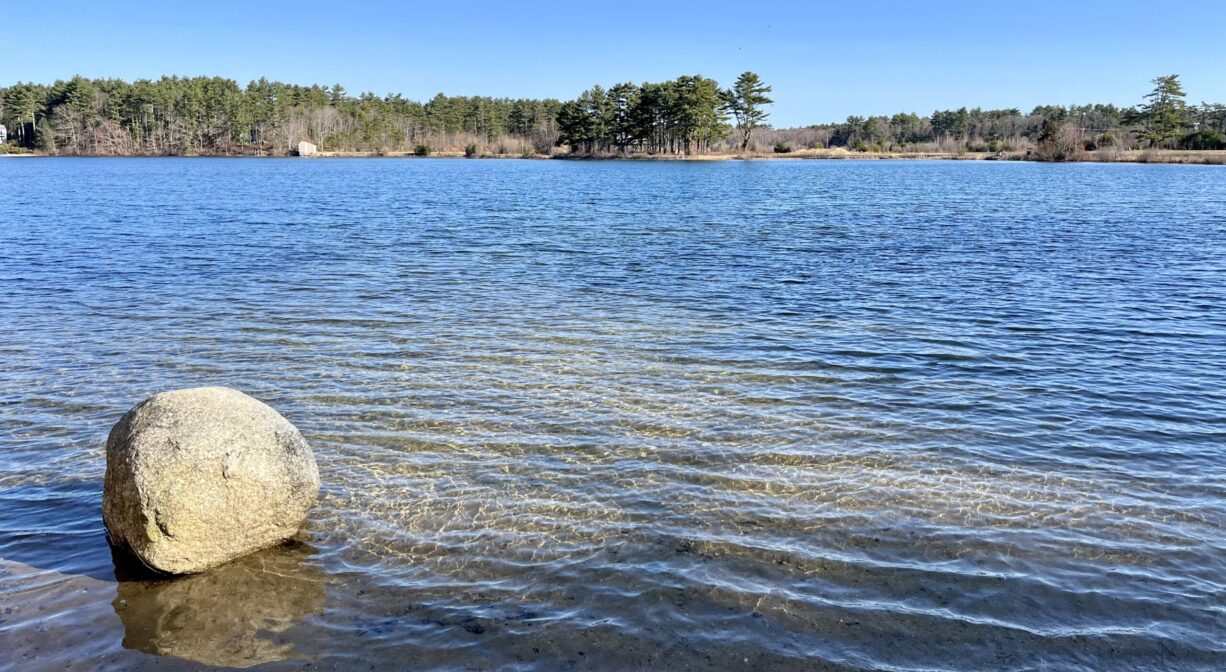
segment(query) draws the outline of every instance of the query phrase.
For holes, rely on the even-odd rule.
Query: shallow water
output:
[[[153,669],[262,665],[261,669],[1108,670],[1212,670],[1226,665],[1226,168],[1189,166],[891,162],[609,163],[435,160],[0,159],[0,645],[0,669]],[[301,428],[316,452],[325,487],[302,539],[199,577],[151,582],[113,560],[99,522],[105,434],[127,408],[157,390],[210,384],[235,386],[271,404]]]

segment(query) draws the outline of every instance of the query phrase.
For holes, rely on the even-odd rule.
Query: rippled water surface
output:
[[[142,160],[0,159],[0,669],[146,669],[262,666],[267,669],[1094,670],[1226,669],[1226,168],[1189,166],[886,162],[608,162],[416,160]],[[315,449],[325,486],[302,540],[186,580],[150,581],[111,557],[99,519],[105,434],[127,408],[157,390],[206,384],[235,386],[271,404],[299,426]]]

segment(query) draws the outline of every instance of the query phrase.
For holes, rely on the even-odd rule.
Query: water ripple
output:
[[[426,161],[64,160],[0,161],[5,184],[37,184],[0,199],[0,581],[0,667],[18,669],[313,668],[786,670],[1206,670],[1226,668],[1226,369],[1226,180],[1218,167],[855,162],[619,163]],[[104,436],[124,409],[157,390],[208,383],[238,387],[272,404],[304,430],[320,461],[324,492],[301,539],[196,579],[166,583],[133,574],[108,552],[99,517]]]

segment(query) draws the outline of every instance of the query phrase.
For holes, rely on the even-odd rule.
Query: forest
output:
[[[850,117],[843,121],[780,130],[768,125],[771,88],[756,73],[745,72],[728,88],[700,75],[682,76],[668,82],[594,86],[570,101],[437,95],[423,104],[398,95],[350,94],[340,84],[302,86],[260,79],[241,87],[235,80],[216,77],[169,77],[131,82],[78,77],[49,84],[19,83],[0,89],[0,122],[8,128],[9,142],[0,151],[36,150],[44,153],[74,155],[286,155],[305,139],[324,151],[384,154],[464,151],[465,155],[687,155],[749,152],[788,153],[801,150],[842,148],[856,152],[1021,152],[1056,161],[1085,150],[1116,148],[1226,149],[1226,104],[1188,103],[1177,74],[1154,78],[1151,90],[1133,107],[1099,104],[1036,107],[1031,110],[971,108]]]
[[[398,96],[349,95],[342,86],[300,86],[261,79],[241,88],[234,80],[215,77],[165,77],[155,81],[94,80],[78,77],[48,85],[21,83],[0,90],[0,122],[7,126],[11,144],[58,154],[109,155],[239,155],[286,154],[303,139],[329,150],[378,153],[409,149],[424,144],[446,146],[479,142],[492,145],[502,142],[522,152],[550,152],[557,138],[556,121],[561,105],[559,101],[437,95],[425,104]]]

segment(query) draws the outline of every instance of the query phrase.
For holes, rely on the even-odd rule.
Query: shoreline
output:
[[[841,148],[800,150],[784,153],[746,152],[742,153],[593,155],[587,154],[485,154],[467,156],[461,151],[446,150],[432,152],[426,156],[419,156],[410,151],[378,152],[322,151],[312,156],[302,157],[287,154],[267,155],[235,154],[124,154],[120,155],[98,154],[54,154],[34,151],[30,152],[0,154],[0,158],[246,158],[281,159],[391,158],[426,159],[457,158],[513,160],[618,161],[759,161],[793,160],[904,161],[1010,161],[1041,162],[1022,152],[855,152]],[[1143,163],[1201,165],[1226,165],[1226,150],[1100,150],[1084,152],[1079,158],[1065,163]]]

